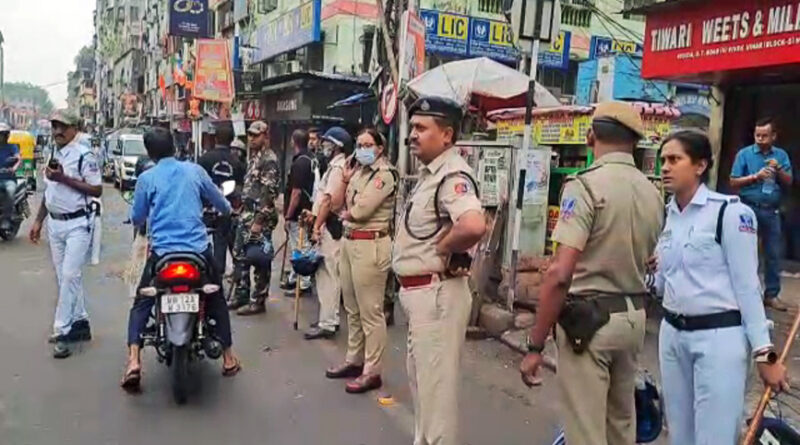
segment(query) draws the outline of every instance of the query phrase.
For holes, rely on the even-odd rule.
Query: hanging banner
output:
[[[722,71],[740,70],[798,63],[800,59],[800,4],[795,0],[754,1],[750,0],[730,0],[723,2],[698,2],[647,14],[642,78],[676,78],[695,79],[697,74],[705,74],[702,78],[720,77]]]
[[[234,97],[233,82],[231,71],[229,50],[227,41],[222,39],[197,39],[196,44],[197,59],[195,72],[194,93],[195,98],[209,101],[231,103]]]
[[[256,30],[251,43],[256,47],[252,62],[257,63],[269,59],[282,53],[302,47],[310,43],[320,41],[321,35],[320,17],[321,13],[321,0],[313,0],[303,4],[260,26]]]
[[[538,64],[543,67],[554,68],[563,70],[567,70],[569,66],[569,58],[571,42],[571,31],[561,31],[558,37],[552,40],[549,46],[540,49],[538,56]]]
[[[402,19],[403,27],[403,31],[400,43],[400,83],[413,79],[424,72],[425,68],[425,24],[416,14],[410,11],[404,11]]]
[[[180,36],[192,38],[206,38],[211,36],[209,21],[209,11],[208,0],[169,0],[169,34],[173,36]]]

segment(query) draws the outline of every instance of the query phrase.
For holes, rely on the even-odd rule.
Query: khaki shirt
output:
[[[345,154],[341,153],[333,157],[328,165],[327,169],[318,183],[316,193],[316,200],[313,205],[312,212],[314,215],[318,215],[323,196],[328,195],[332,196],[341,184],[343,176],[343,172],[346,162]],[[332,208],[331,211],[334,212],[337,210]]]
[[[553,234],[553,239],[560,244],[577,249],[582,252],[576,265],[569,293],[577,295],[603,293],[617,293],[640,294],[646,291],[644,279],[647,260],[654,251],[664,218],[664,206],[662,198],[656,187],[636,168],[632,155],[624,153],[609,153],[596,160],[592,167],[576,176],[569,179],[563,190],[559,219]],[[584,186],[585,181],[591,191]]]
[[[364,230],[388,230],[393,215],[394,197],[397,187],[393,172],[394,168],[385,157],[381,157],[371,165],[359,168],[353,175],[348,185],[346,192],[345,203],[353,221],[344,221],[344,226],[349,229]]]
[[[410,276],[444,272],[447,258],[436,253],[436,245],[462,215],[470,211],[482,211],[482,207],[473,183],[463,175],[451,175],[444,182],[439,190],[439,208],[442,226],[436,231],[438,223],[435,212],[434,199],[436,190],[443,178],[449,174],[457,172],[465,172],[474,178],[473,171],[455,148],[450,148],[426,166],[421,167],[417,185],[408,198],[404,213],[396,225],[396,235],[393,251],[393,270],[399,276]],[[418,239],[434,234],[431,238],[423,240]],[[409,233],[408,227],[413,234]]]

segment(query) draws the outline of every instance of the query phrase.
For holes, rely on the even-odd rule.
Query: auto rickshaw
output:
[[[26,178],[31,190],[36,190],[36,176],[34,156],[34,152],[36,140],[32,134],[26,131],[12,130],[9,137],[8,143],[17,145],[20,151],[21,163],[16,173],[17,178]]]

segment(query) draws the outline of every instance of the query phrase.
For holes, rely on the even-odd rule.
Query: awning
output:
[[[372,92],[367,92],[365,93],[358,93],[350,96],[346,98],[335,102],[327,107],[327,109],[333,109],[343,107],[357,106],[365,103],[372,102],[376,100],[376,98]]]

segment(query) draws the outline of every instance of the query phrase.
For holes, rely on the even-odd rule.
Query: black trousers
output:
[[[222,278],[215,265],[210,247],[202,254],[210,266],[213,283],[220,285],[220,291],[205,297],[206,316],[215,320],[214,333],[226,349],[232,345],[232,339],[229,315],[224,297],[222,293]],[[128,331],[128,345],[141,344],[141,334],[145,331],[156,298],[136,297],[129,314]],[[159,256],[152,254],[145,265],[143,273],[138,288],[149,286],[152,280],[155,264],[160,260]]]

